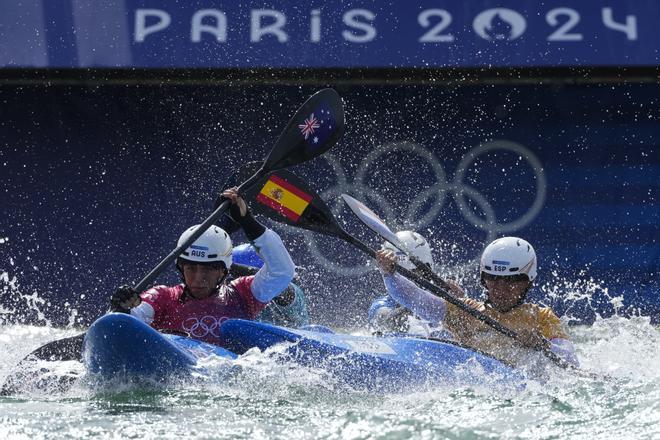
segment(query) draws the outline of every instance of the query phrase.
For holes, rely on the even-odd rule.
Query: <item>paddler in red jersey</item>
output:
[[[237,187],[223,191],[222,196],[231,201],[229,214],[235,222],[239,224],[265,264],[255,275],[239,277],[227,283],[226,278],[232,263],[232,241],[224,229],[214,225],[202,234],[175,262],[184,283],[173,286],[156,286],[139,294],[128,286],[119,287],[111,298],[111,311],[128,313],[149,324],[157,330],[184,333],[193,338],[218,345],[224,345],[221,332],[221,323],[228,319],[235,318],[252,320],[257,317],[270,301],[285,289],[293,278],[295,265],[277,233],[260,224],[251,214],[245,202],[237,193]],[[185,230],[179,239],[178,244],[182,243],[193,233],[197,226]]]

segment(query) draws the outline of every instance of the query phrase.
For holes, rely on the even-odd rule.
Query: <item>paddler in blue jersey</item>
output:
[[[537,275],[537,258],[533,247],[525,240],[515,237],[504,237],[491,242],[483,252],[480,262],[480,277],[487,294],[487,300],[483,302],[465,298],[465,304],[492,318],[518,334],[518,341],[514,341],[453,305],[427,291],[395,272],[396,255],[392,250],[384,249],[377,252],[377,262],[389,295],[418,316],[433,323],[442,323],[453,335],[457,342],[482,351],[512,365],[524,365],[532,352],[520,347],[549,349],[568,362],[578,365],[574,347],[555,313],[549,308],[526,302],[526,297]]]
[[[224,344],[221,329],[222,322],[230,318],[255,319],[270,301],[285,290],[294,276],[295,267],[279,236],[256,221],[234,187],[222,192],[222,197],[229,199],[231,203],[229,212],[233,221],[240,226],[266,263],[253,275],[241,276],[227,282],[227,277],[232,264],[232,242],[227,232],[214,224],[177,258],[176,265],[181,274],[183,283],[173,286],[156,286],[144,292],[138,293],[128,286],[119,287],[111,299],[111,311],[128,313],[149,324],[157,330],[187,334],[193,338],[220,345]],[[194,226],[183,232],[177,243],[184,243],[198,226]]]
[[[405,333],[431,337],[448,338],[447,333],[440,327],[418,318],[406,307],[397,302],[394,298],[388,294],[375,300],[369,308],[368,317],[370,327],[375,334],[383,335],[388,334]],[[417,232],[407,230],[397,232],[396,235],[399,241],[410,253],[424,264],[428,270],[434,271],[434,264],[431,247],[427,240]],[[415,267],[406,254],[397,249],[387,241],[382,248],[394,252],[399,265],[416,273],[423,276],[423,271]]]
[[[272,300],[259,315],[256,320],[263,322],[285,327],[296,328],[309,325],[309,318],[306,297],[296,278],[294,279],[284,291]],[[234,247],[232,254],[234,263],[230,272],[233,277],[236,277],[254,273],[263,266],[263,261],[251,244],[246,243]]]

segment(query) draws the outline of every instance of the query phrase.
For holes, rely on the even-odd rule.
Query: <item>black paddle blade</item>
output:
[[[270,171],[284,168],[307,161],[322,154],[337,143],[344,132],[344,110],[341,98],[334,89],[323,89],[313,95],[299,108],[282,133],[263,165],[264,170]]]
[[[253,213],[263,215],[277,222],[318,232],[326,235],[343,237],[345,233],[337,223],[329,208],[315,191],[303,180],[286,169],[282,169],[270,173],[263,177],[251,188],[241,194],[249,205]],[[261,164],[254,161],[242,167],[227,180],[226,184],[230,186],[247,175],[252,175]]]
[[[0,396],[9,396],[18,393],[23,388],[27,386],[35,386],[39,384],[39,374],[41,370],[34,370],[30,368],[31,363],[38,361],[80,361],[82,358],[83,347],[85,332],[75,336],[52,341],[40,347],[29,354],[16,366],[15,371],[8,375],[4,383],[0,389]],[[58,382],[56,388],[60,391],[66,391],[71,384],[70,376],[63,376]]]
[[[52,341],[40,347],[29,354],[24,360],[33,359],[37,359],[54,361],[82,360],[83,345],[85,333],[82,333],[75,336]]]

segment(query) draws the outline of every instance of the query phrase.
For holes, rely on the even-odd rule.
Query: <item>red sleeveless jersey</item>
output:
[[[183,284],[170,287],[164,286],[156,286],[146,291],[141,294],[142,301],[152,306],[155,313],[154,319],[150,326],[158,330],[167,329],[180,331],[188,333],[192,338],[219,345],[223,345],[221,330],[221,323],[228,319],[235,318],[252,320],[268,305],[259,301],[252,294],[251,287],[254,276],[247,276],[235,279],[228,284],[223,284],[218,293],[203,299],[196,299],[189,295],[182,299],[184,290]]]

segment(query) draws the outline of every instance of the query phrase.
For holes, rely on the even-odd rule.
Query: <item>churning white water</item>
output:
[[[660,438],[660,329],[644,317],[632,318],[613,317],[597,320],[593,325],[568,327],[584,369],[597,373],[596,378],[575,376],[565,371],[552,375],[547,383],[529,382],[524,390],[516,391],[475,387],[446,386],[388,395],[377,395],[349,389],[334,381],[326,372],[273,361],[271,357],[254,350],[241,357],[232,368],[226,360],[213,358],[205,361],[210,374],[165,387],[144,389],[126,383],[100,389],[87,381],[81,364],[72,361],[46,364],[56,377],[69,376],[73,385],[62,390],[49,382],[15,395],[0,397],[0,438],[58,439],[91,437],[100,438],[305,438],[352,439],[375,438],[450,438],[454,439],[499,438],[645,439]],[[3,320],[0,326],[0,384],[4,382],[24,356],[48,341],[77,334],[76,328],[58,329],[49,325],[31,326]],[[45,307],[38,295],[21,293],[25,298],[24,305],[37,313]],[[17,291],[8,276],[4,274],[6,289]],[[16,310],[2,309],[5,318]]]

